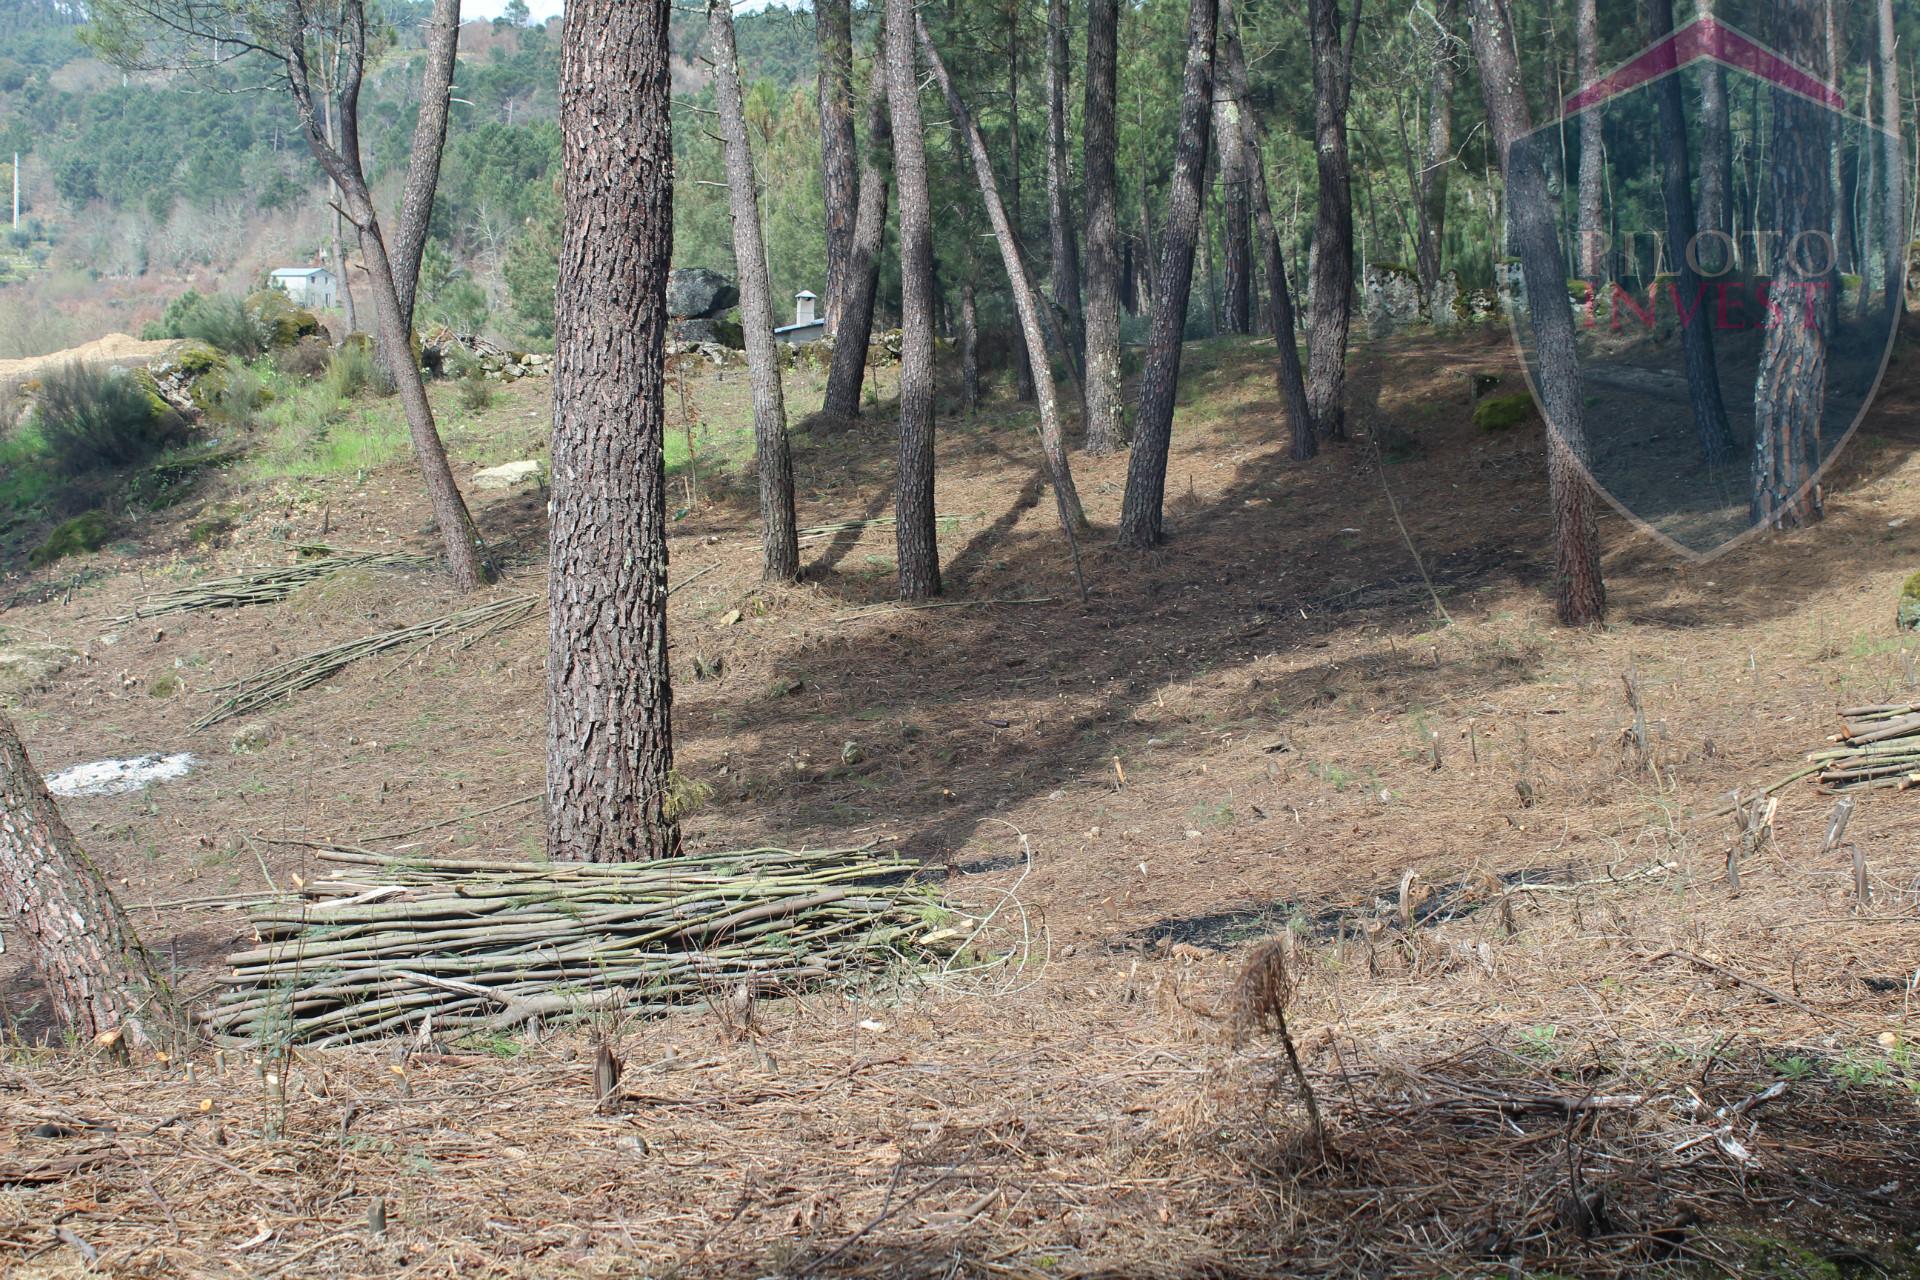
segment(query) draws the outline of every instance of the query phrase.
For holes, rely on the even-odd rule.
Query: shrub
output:
[[[1513,428],[1533,418],[1535,414],[1535,406],[1532,396],[1527,392],[1485,398],[1474,408],[1473,423],[1483,431],[1498,432]]]
[[[41,567],[68,556],[94,551],[105,545],[112,533],[111,525],[103,512],[94,510],[72,518],[55,527],[44,542],[30,553],[29,560],[34,567]]]
[[[283,290],[268,288],[249,295],[243,304],[246,312],[256,322],[266,346],[275,349],[291,346],[302,338],[318,334],[321,328],[318,318],[311,312],[297,307]]]
[[[487,379],[484,370],[475,362],[460,374],[458,382],[462,407],[471,412],[477,412],[485,409],[491,404],[493,396],[493,386]]]
[[[69,476],[139,463],[186,437],[185,421],[156,400],[137,379],[123,371],[102,369],[76,363],[43,377],[34,419],[56,468]]]
[[[274,354],[274,363],[280,372],[292,378],[308,381],[321,377],[328,371],[334,355],[332,348],[325,338],[315,335],[308,335]]]
[[[266,348],[267,336],[261,323],[240,299],[226,296],[201,299],[200,304],[181,316],[179,336],[200,340],[230,355],[246,358],[258,357]]]
[[[143,327],[141,338],[148,340],[182,338],[188,336],[184,328],[187,319],[205,304],[206,299],[195,290],[190,288],[169,303],[161,319],[150,323]]]
[[[324,376],[324,384],[327,391],[335,400],[346,401],[355,397],[374,383],[376,370],[370,349],[365,342],[350,340],[332,353]]]
[[[207,410],[219,420],[235,427],[248,427],[262,406],[272,400],[272,394],[259,374],[243,360],[234,357],[228,361],[215,387],[210,379]]]

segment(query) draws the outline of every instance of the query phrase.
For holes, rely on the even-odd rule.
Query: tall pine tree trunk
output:
[[[793,472],[773,319],[767,258],[761,231],[759,205],[729,0],[709,0],[708,12],[715,76],[715,95],[722,126],[742,324],[753,403],[756,468],[758,472],[763,551],[763,579],[791,582],[799,575]]]
[[[1820,318],[1829,267],[1824,250],[1806,247],[1830,229],[1828,156],[1831,118],[1828,109],[1781,88],[1772,91],[1774,116],[1770,151],[1773,226],[1778,229],[1772,284],[1767,296],[1768,317],[1756,384],[1751,519],[1778,529],[1802,526],[1822,517],[1820,497],[1814,482],[1820,456],[1820,428],[1826,393],[1827,345]],[[1814,0],[1776,0],[1774,39],[1781,55],[1803,66],[1817,65],[1818,19]]]
[[[1015,238],[1024,245],[1022,205],[1022,171],[1019,96],[1019,22],[1022,0],[1008,0],[1006,22],[1008,125],[1008,178],[1006,189],[1010,216]],[[1035,398],[1034,370],[1023,342],[1014,342],[1013,359],[1016,377],[1016,397],[1023,403]]]
[[[1048,105],[1048,146],[1046,176],[1048,194],[1050,244],[1052,259],[1050,290],[1053,307],[1061,319],[1061,338],[1071,367],[1083,367],[1085,344],[1079,253],[1071,206],[1072,175],[1068,148],[1067,94],[1069,78],[1069,0],[1049,0],[1047,83]]]
[[[1579,114],[1580,156],[1577,177],[1577,243],[1575,257],[1577,273],[1597,292],[1610,277],[1606,264],[1606,238],[1603,219],[1605,168],[1604,117],[1598,109],[1591,107]],[[1582,87],[1593,84],[1598,76],[1598,0],[1578,0],[1576,18],[1576,56],[1577,78]]]
[[[1897,43],[1892,0],[1880,0],[1877,9],[1876,73],[1881,97],[1879,125],[1883,131],[1883,154],[1881,160],[1883,195],[1882,243],[1886,259],[1884,266],[1884,287],[1888,306],[1896,317],[1904,310],[1904,282],[1910,234],[1911,216],[1905,176],[1908,161],[1904,150],[1896,51]]]
[[[1089,0],[1083,132],[1085,210],[1087,223],[1085,341],[1085,448],[1095,455],[1110,454],[1125,441],[1120,334],[1121,271],[1116,172],[1116,120],[1118,0]]]
[[[1675,273],[1683,352],[1691,409],[1702,454],[1711,468],[1718,468],[1732,453],[1733,444],[1721,393],[1711,319],[1713,312],[1689,247],[1694,244],[1695,226],[1690,152],[1680,76],[1671,74],[1654,83],[1660,121],[1660,165],[1668,238]],[[1652,39],[1657,41],[1672,32],[1671,0],[1647,0]]]
[[[1136,425],[1117,540],[1122,547],[1146,549],[1163,541],[1163,500],[1195,245],[1198,236],[1202,186],[1209,148],[1218,0],[1190,0],[1186,55],[1174,165],[1158,269],[1153,286],[1153,307]]]
[[[555,859],[613,863],[677,854],[680,844],[669,800],[673,753],[666,621],[667,569],[664,455],[664,357],[667,276],[672,239],[669,6],[614,0],[571,0],[565,26],[561,75],[564,221],[557,296],[550,524],[547,819],[549,856]]]
[[[998,190],[985,140],[950,75],[922,20],[917,20],[917,32],[922,50],[956,124],[966,141],[982,196],[1001,256],[1021,333],[1036,373],[1039,426],[1043,455],[1056,496],[1061,524],[1070,541],[1086,521],[1074,484],[1059,419],[1056,392],[1048,366],[1037,292],[1029,279]]]
[[[435,0],[426,28],[423,79],[400,215],[391,255],[399,313],[410,335],[413,331],[420,269],[428,236],[448,124],[461,21],[461,0]]]
[[[117,1032],[131,1047],[155,1047],[179,1038],[184,1028],[183,1018],[102,873],[75,841],[7,717],[0,713],[0,898],[12,920],[11,935],[44,985],[56,1018],[77,1040],[96,1042]]]
[[[1343,40],[1337,0],[1308,0],[1314,90],[1318,199],[1312,260],[1311,325],[1308,337],[1308,393],[1318,432],[1325,439],[1345,439],[1344,369],[1351,316],[1353,284],[1353,220],[1347,122],[1352,66],[1362,0],[1353,0]]]
[[[1428,42],[1430,63],[1427,126],[1416,193],[1417,223],[1416,269],[1423,298],[1431,311],[1442,272],[1449,176],[1453,166],[1452,113],[1458,66],[1454,27],[1459,0],[1439,0],[1431,17],[1434,27]]]
[[[1710,58],[1701,64],[1701,93],[1699,131],[1701,146],[1699,191],[1697,203],[1698,229],[1702,232],[1716,231],[1732,237],[1734,230],[1733,203],[1732,137],[1728,88],[1724,66]],[[1703,244],[1702,263],[1732,269],[1737,265],[1737,256],[1723,240],[1710,258]],[[1705,21],[1713,19],[1713,0],[1697,0],[1697,16]]]
[[[891,152],[884,47],[878,46],[872,78],[866,93],[866,148],[860,174],[858,205],[848,263],[847,298],[835,336],[821,419],[828,430],[845,428],[858,415],[877,294],[889,203],[889,182],[886,165]]]
[[[1532,130],[1511,17],[1503,0],[1471,0],[1472,41],[1480,71],[1492,142],[1502,163],[1513,243],[1519,252],[1538,358],[1538,388],[1550,427],[1546,434],[1556,576],[1556,611],[1563,625],[1596,625],[1604,620],[1606,604],[1595,515],[1596,497],[1585,474],[1584,398],[1573,320],[1552,201],[1540,158],[1515,147]]]
[[[906,600],[921,600],[941,593],[941,577],[935,523],[933,269],[932,232],[923,121],[918,94],[919,79],[915,59],[914,0],[886,0],[887,83],[893,135],[895,176],[899,195],[899,253],[902,284],[902,347],[899,378],[899,427],[896,511],[896,552],[899,596]]]
[[[1263,167],[1256,161],[1251,168],[1253,205],[1259,231],[1263,263],[1268,279],[1269,321],[1276,340],[1278,387],[1288,415],[1291,435],[1290,455],[1298,461],[1313,457],[1317,446],[1298,348],[1296,321],[1284,260],[1284,256]],[[1220,62],[1224,69],[1225,100],[1234,123],[1243,136],[1246,150],[1256,158],[1264,152],[1261,126],[1252,112],[1245,59],[1231,0],[1220,0]]]
[[[826,282],[823,314],[827,333],[839,337],[851,290],[857,288],[853,254],[857,201],[861,189],[856,185],[856,148],[852,76],[851,0],[815,0],[814,9],[819,62],[817,92],[820,127],[822,192],[825,212]]]
[[[970,276],[962,281],[961,301],[962,376],[964,404],[970,415],[980,404],[980,374],[978,356],[978,317],[974,283]]]
[[[1231,334],[1246,334],[1252,332],[1252,274],[1250,166],[1244,140],[1229,104],[1216,94],[1212,127],[1220,194],[1218,217],[1221,229],[1223,265],[1219,330]]]

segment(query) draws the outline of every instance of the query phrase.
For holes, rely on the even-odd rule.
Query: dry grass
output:
[[[0,1172],[98,1160],[0,1190],[0,1243],[20,1268],[79,1272],[84,1240],[109,1270],[318,1274],[1643,1274],[1651,1267],[1810,1275],[1847,1250],[1913,1268],[1910,1182],[1920,1127],[1914,1022],[1920,812],[1900,794],[1862,795],[1847,836],[1864,858],[1872,904],[1858,911],[1852,861],[1824,844],[1831,799],[1795,783],[1729,884],[1724,797],[1789,773],[1847,705],[1912,698],[1920,676],[1890,613],[1920,541],[1912,525],[1914,381],[1906,363],[1829,491],[1826,523],[1688,570],[1611,518],[1604,524],[1615,624],[1592,635],[1553,630],[1544,603],[1538,437],[1474,433],[1459,368],[1503,365],[1504,347],[1388,345],[1360,362],[1371,415],[1420,436],[1423,458],[1385,471],[1453,624],[1438,626],[1363,447],[1290,465],[1257,346],[1198,348],[1170,475],[1176,540],[1144,559],[1088,544],[1093,603],[1078,606],[1021,416],[997,402],[971,427],[943,422],[939,509],[972,516],[941,531],[950,591],[965,599],[1060,596],[1062,605],[853,614],[888,598],[892,529],[842,529],[809,550],[815,580],[787,590],[756,582],[749,485],[703,471],[703,503],[675,526],[673,618],[680,771],[714,793],[686,822],[697,848],[895,840],[938,870],[955,905],[995,917],[970,973],[893,975],[887,987],[732,1008],[517,1041],[216,1059],[126,1068],[22,1049],[0,1074]],[[24,700],[23,730],[43,766],[178,745],[206,752],[204,769],[164,791],[71,803],[79,832],[139,903],[247,892],[314,867],[253,837],[390,840],[425,852],[523,856],[539,849],[538,812],[503,805],[540,787],[542,647],[532,632],[345,673],[273,713],[271,747],[243,758],[183,734],[214,684],[370,629],[459,608],[436,582],[388,575],[332,607],[193,614],[103,643],[99,626],[150,581],[251,566],[329,523],[340,546],[429,548],[410,475],[258,495],[230,546],[208,553],[161,524],[94,589],[0,616],[89,651],[58,685]],[[846,524],[888,512],[885,422],[798,450],[803,525]],[[1248,946],[1285,931],[1286,1025],[1327,1126],[1318,1152],[1281,1044],[1232,1034]],[[245,936],[234,912],[159,906],[135,914],[190,988]],[[485,500],[480,522],[521,557],[507,590],[539,589],[539,495]],[[1125,460],[1075,462],[1095,522],[1115,513]],[[598,1112],[592,1047],[611,1034],[626,1064],[618,1110]],[[517,384],[488,412],[525,419],[544,391]],[[33,1126],[106,1120],[116,1132],[34,1139]],[[0,993],[23,1020],[33,988],[16,972]],[[145,694],[159,673],[180,673],[184,697]],[[385,1198],[387,1235],[366,1232],[373,1198]]]

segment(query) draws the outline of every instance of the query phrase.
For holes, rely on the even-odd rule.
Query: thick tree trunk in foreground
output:
[[[1121,271],[1116,172],[1116,120],[1118,0],[1089,0],[1084,112],[1084,195],[1087,226],[1085,297],[1085,448],[1095,455],[1110,454],[1125,441],[1120,335]]]
[[[547,820],[550,858],[609,863],[677,854],[680,842],[668,801],[673,758],[666,619],[667,571],[664,453],[665,292],[672,238],[669,7],[614,0],[571,0],[565,26],[561,86],[564,222],[557,297],[550,525]]]
[[[1269,284],[1270,324],[1276,339],[1278,386],[1288,414],[1291,436],[1290,456],[1299,461],[1313,457],[1316,447],[1314,426],[1308,402],[1298,348],[1295,317],[1279,235],[1262,164],[1250,165],[1254,211],[1257,217],[1263,261]],[[1231,104],[1247,150],[1254,158],[1263,154],[1262,130],[1252,111],[1244,52],[1238,37],[1236,16],[1230,0],[1220,0],[1220,60],[1224,70],[1226,100]]]
[[[1362,0],[1353,0],[1343,42],[1337,0],[1308,0],[1316,112],[1315,123],[1318,183],[1318,198],[1312,262],[1311,325],[1308,337],[1308,393],[1318,432],[1325,439],[1345,439],[1344,367],[1351,316],[1353,281],[1353,233],[1351,179],[1347,129],[1352,63]]]
[[[837,327],[821,417],[829,430],[843,428],[858,416],[878,287],[889,200],[889,181],[885,163],[891,151],[884,46],[878,52],[866,97],[866,149],[860,175],[858,204],[847,268],[847,298]]]
[[[1153,307],[1140,401],[1117,541],[1123,547],[1146,549],[1163,540],[1163,500],[1175,402],[1209,140],[1218,0],[1190,0],[1181,106],[1167,220],[1162,233],[1161,255],[1153,286]]]
[[[1578,274],[1598,292],[1610,277],[1606,267],[1606,251],[1603,221],[1604,169],[1604,117],[1596,107],[1579,113],[1580,158],[1577,175],[1576,213],[1577,242],[1574,258]],[[1576,73],[1581,88],[1594,83],[1598,76],[1598,0],[1578,0],[1575,25]]]
[[[1070,190],[1072,182],[1068,148],[1067,92],[1069,79],[1068,0],[1049,0],[1047,84],[1048,104],[1048,144],[1046,174],[1052,261],[1050,285],[1051,301],[1062,321],[1062,343],[1071,367],[1084,367],[1085,344],[1078,242],[1072,218]]]
[[[461,20],[461,0],[434,0],[425,35],[426,52],[420,98],[398,226],[391,254],[399,312],[409,334],[413,331],[419,272],[428,237],[448,123]]]
[[[1220,192],[1219,213],[1222,236],[1223,272],[1219,330],[1231,334],[1246,334],[1252,332],[1252,273],[1250,163],[1237,117],[1240,110],[1227,99],[1216,94],[1212,127]]]
[[[185,1023],[104,877],[75,841],[7,717],[0,713],[0,896],[11,919],[10,933],[46,989],[56,1018],[78,1041],[95,1041],[116,1031],[133,1047],[155,1047],[179,1037]]]
[[[899,200],[899,252],[902,281],[902,349],[899,380],[899,441],[896,519],[898,589],[901,599],[918,600],[937,595],[942,590],[935,522],[934,419],[933,247],[923,123],[918,94],[919,81],[915,60],[914,0],[886,0],[887,79]]]
[[[1458,68],[1455,28],[1458,0],[1439,0],[1433,12],[1434,29],[1429,36],[1430,78],[1428,88],[1428,119],[1417,183],[1417,227],[1416,270],[1424,300],[1430,309],[1441,277],[1449,176],[1453,166],[1452,115]]]
[[[1779,231],[1767,323],[1756,385],[1751,515],[1755,522],[1778,528],[1798,527],[1820,519],[1822,508],[1814,477],[1817,472],[1826,387],[1827,343],[1819,321],[1829,276],[1825,250],[1814,246],[1815,238],[1830,229],[1828,110],[1786,90],[1774,90],[1771,148],[1772,221]],[[1777,0],[1775,34],[1780,54],[1806,67],[1816,46],[1814,0]]]
[[[1880,85],[1880,125],[1883,132],[1883,153],[1881,167],[1884,201],[1882,232],[1885,257],[1884,284],[1888,305],[1897,316],[1904,308],[1904,278],[1910,231],[1909,199],[1905,181],[1907,159],[1902,145],[1901,110],[1896,57],[1896,35],[1892,0],[1880,0],[1877,10],[1876,74]]]
[[[1027,274],[992,172],[991,158],[981,133],[950,75],[922,20],[917,20],[920,46],[951,113],[968,146],[980,191],[999,247],[1022,336],[1035,369],[1040,434],[1044,458],[1055,491],[1062,525],[1070,540],[1086,522],[1073,480],[1059,420],[1056,391],[1048,365],[1037,294]]]
[[[815,0],[814,9],[819,61],[817,94],[821,141],[821,171],[825,221],[826,274],[823,316],[828,334],[839,337],[850,293],[856,287],[853,254],[857,202],[864,189],[856,184],[856,148],[852,77],[851,0]]]
[[[1691,174],[1691,161],[1680,78],[1671,74],[1654,83],[1660,120],[1661,175],[1669,244],[1672,248],[1683,349],[1691,409],[1702,453],[1709,466],[1717,468],[1732,452],[1733,444],[1720,388],[1712,327],[1713,312],[1705,285],[1687,248],[1694,243],[1695,226]],[[1659,40],[1672,31],[1671,0],[1648,0],[1652,40]]]
[[[759,482],[764,580],[791,582],[799,575],[793,472],[771,302],[769,275],[731,13],[731,0],[709,0],[708,11],[715,75],[716,103],[721,119],[744,341],[753,401],[755,454]]]
[[[1539,388],[1549,425],[1546,435],[1556,571],[1556,606],[1559,619],[1568,626],[1594,625],[1604,620],[1606,605],[1595,516],[1596,497],[1585,475],[1584,401],[1571,306],[1565,284],[1564,264],[1545,174],[1536,156],[1513,153],[1514,144],[1531,132],[1530,116],[1514,44],[1511,18],[1502,0],[1471,0],[1472,40],[1480,71],[1491,136],[1506,178],[1506,203],[1520,257],[1539,362]]]
[[[496,575],[450,469],[413,352],[392,265],[363,170],[358,130],[358,95],[364,75],[367,37],[364,6],[357,1],[345,7],[341,33],[344,68],[338,88],[338,128],[336,138],[328,139],[302,50],[290,52],[283,67],[311,151],[339,192],[344,211],[358,232],[374,305],[377,348],[382,363],[394,377],[408,424],[410,437],[456,585],[468,591],[492,580]]]

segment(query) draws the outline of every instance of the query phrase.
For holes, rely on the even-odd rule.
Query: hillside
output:
[[[680,770],[711,793],[684,825],[696,849],[887,842],[919,859],[994,963],[970,976],[903,969],[864,991],[750,1003],[720,991],[678,1016],[503,1037],[114,1066],[29,1047],[43,1024],[32,981],[7,957],[0,1254],[40,1275],[173,1269],[218,1255],[253,1274],[579,1275],[1608,1274],[1839,1274],[1840,1258],[1912,1276],[1920,1071],[1910,1028],[1919,813],[1909,791],[1864,794],[1851,824],[1872,899],[1856,909],[1851,862],[1822,844],[1832,801],[1804,781],[1782,788],[1769,833],[1728,878],[1727,793],[1776,783],[1827,737],[1837,707],[1916,696],[1916,640],[1892,626],[1899,585],[1919,555],[1920,355],[1907,346],[1828,490],[1826,521],[1689,568],[1611,513],[1601,522],[1614,622],[1589,634],[1551,624],[1541,428],[1476,429],[1472,376],[1516,376],[1504,330],[1372,342],[1354,355],[1356,440],[1307,465],[1288,462],[1265,342],[1233,338],[1189,346],[1169,484],[1172,542],[1145,556],[1108,546],[1127,460],[1077,458],[1091,600],[1079,603],[1037,464],[1030,413],[997,393],[974,419],[942,411],[938,502],[948,598],[932,610],[894,605],[888,396],[851,436],[796,442],[807,583],[760,585],[742,372],[697,373],[687,385],[696,429],[673,406],[672,665]],[[436,616],[465,603],[422,570],[358,569],[273,605],[119,622],[153,592],[294,559],[296,543],[427,553],[435,545],[391,408],[366,400],[324,440],[257,433],[246,453],[97,552],[9,580],[0,636],[65,656],[15,696],[21,733],[47,772],[111,757],[192,752],[192,772],[143,791],[62,801],[182,991],[203,999],[250,932],[240,904],[318,873],[314,844],[526,858],[540,854],[545,629],[537,623],[360,664],[262,713],[193,733],[223,684],[318,647]],[[1291,1026],[1336,1153],[1318,1161],[1278,1044],[1230,1035],[1234,975],[1255,940],[1293,939]],[[469,409],[448,384],[435,390],[457,472],[543,454],[548,387],[530,378]],[[544,590],[544,492],[475,492],[477,520],[512,565],[496,596]],[[628,1066],[614,1105],[595,1108],[592,1036],[610,1035]],[[787,377],[796,420],[820,395],[817,372]]]

